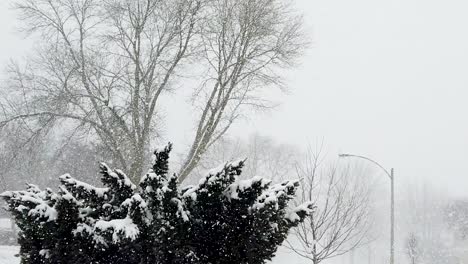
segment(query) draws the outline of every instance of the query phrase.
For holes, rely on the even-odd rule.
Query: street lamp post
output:
[[[391,220],[390,235],[390,264],[394,264],[394,238],[395,240],[394,233],[395,214],[394,199],[394,170],[392,167],[389,173],[385,168],[375,161],[371,159],[364,156],[348,154],[339,154],[339,157],[342,158],[351,157],[363,159],[368,161],[374,164],[383,170],[390,179],[391,187],[391,209],[390,216]]]

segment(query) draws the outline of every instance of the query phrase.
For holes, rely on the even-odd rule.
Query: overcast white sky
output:
[[[332,156],[341,151],[373,157],[387,167],[394,166],[399,179],[427,178],[442,189],[458,195],[468,194],[468,81],[468,2],[461,0],[396,0],[389,1],[375,0],[298,0],[297,7],[303,11],[313,44],[301,66],[293,71],[288,82],[291,94],[284,98],[282,106],[272,113],[256,117],[235,127],[233,133],[247,135],[258,130],[285,143],[300,144],[325,139]],[[21,56],[28,48],[27,42],[14,32],[15,21],[14,15],[8,8],[8,1],[0,1],[0,63],[5,63],[9,58]],[[184,138],[190,128],[183,131],[174,131],[175,138]],[[168,121],[168,132],[172,131],[171,126],[182,122],[179,118]]]
[[[293,92],[278,111],[267,117],[262,117],[249,124],[266,133],[282,140],[299,144],[324,138],[335,153],[346,152],[370,156],[387,166],[395,167],[397,178],[423,177],[429,179],[442,189],[458,195],[468,195],[468,15],[468,2],[459,0],[400,0],[392,1],[370,0],[332,0],[322,1],[300,0],[297,5],[304,11],[307,23],[311,29],[313,46],[300,69],[296,71],[290,83]]]

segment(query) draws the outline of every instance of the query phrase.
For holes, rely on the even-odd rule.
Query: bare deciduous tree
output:
[[[200,0],[154,1],[138,0],[134,1],[122,0],[99,1],[95,0],[24,0],[18,2],[16,7],[21,13],[23,20],[27,22],[25,29],[32,33],[39,33],[42,46],[24,71],[15,66],[10,67],[12,79],[9,88],[11,94],[16,93],[15,101],[5,100],[4,105],[8,112],[4,124],[13,121],[34,121],[38,130],[66,120],[78,130],[89,131],[106,146],[108,151],[123,169],[129,172],[132,178],[139,177],[142,171],[143,160],[150,137],[155,128],[154,122],[157,103],[161,93],[169,89],[169,84],[176,70],[188,55],[191,41],[195,34],[194,29],[201,5]]]
[[[301,21],[284,2],[276,0],[58,0],[18,0],[16,7],[25,23],[24,30],[35,35],[39,47],[25,67],[14,64],[9,67],[10,78],[1,107],[4,117],[0,125],[4,126],[12,122],[26,123],[31,128],[33,136],[42,134],[59,124],[70,131],[87,135],[104,146],[116,164],[129,173],[131,178],[136,179],[140,176],[150,143],[156,136],[161,123],[157,118],[161,94],[172,89],[174,83],[181,80],[181,75],[190,71],[190,67],[200,69],[202,75],[193,79],[203,83],[193,94],[193,103],[201,109],[196,124],[195,136],[180,172],[180,179],[184,180],[197,165],[201,157],[214,142],[221,138],[240,115],[244,106],[267,107],[268,103],[260,98],[260,88],[281,84],[281,78],[276,72],[277,68],[291,65],[305,47],[301,30]]]
[[[303,163],[298,165],[297,174],[303,181],[302,185],[301,200],[312,200],[316,206],[315,212],[302,224],[297,227],[288,241],[287,247],[299,255],[309,260],[314,264],[318,264],[327,259],[342,255],[356,248],[366,242],[370,225],[369,209],[370,205],[370,195],[368,187],[362,177],[362,172],[357,171],[350,167],[342,168],[335,164],[328,169],[323,168],[324,159],[322,153],[322,147],[316,150],[309,150]]]
[[[267,88],[272,86],[281,86],[281,77],[276,72],[279,68],[291,65],[294,61],[303,51],[306,45],[301,31],[302,23],[301,18],[292,14],[288,5],[281,1],[273,0],[215,0],[209,4],[208,12],[212,15],[204,22],[201,36],[204,50],[203,57],[208,65],[207,78],[195,94],[195,98],[202,99],[199,105],[200,115],[197,126],[195,136],[187,157],[180,171],[180,178],[184,180],[196,166],[205,152],[220,138],[226,133],[234,121],[242,115],[242,107],[249,106],[264,108],[269,106],[265,98],[259,96],[261,88]]]

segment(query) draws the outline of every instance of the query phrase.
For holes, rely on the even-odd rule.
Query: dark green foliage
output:
[[[178,264],[200,263],[223,264],[261,264],[273,257],[279,245],[284,241],[290,228],[296,225],[311,213],[312,205],[306,204],[291,210],[287,208],[288,202],[293,199],[298,185],[298,181],[288,181],[274,185],[260,177],[242,181],[238,180],[245,162],[228,163],[219,170],[210,173],[197,185],[180,189],[176,175],[169,175],[168,160],[171,149],[170,145],[155,152],[155,161],[151,170],[143,176],[137,188],[121,170],[111,170],[105,163],[100,166],[104,188],[97,188],[66,175],[59,177],[62,184],[57,194],[48,189],[44,191],[31,184],[26,191],[6,192],[2,194],[15,218],[20,230],[21,259],[23,264],[48,263],[101,263],[138,264],[142,263],[161,264],[171,263]]]

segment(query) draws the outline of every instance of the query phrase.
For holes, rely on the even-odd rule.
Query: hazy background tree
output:
[[[410,264],[418,264],[420,260],[421,254],[418,239],[414,233],[410,233],[407,238],[405,247],[406,253],[410,262]]]
[[[86,164],[98,164],[97,160],[104,160],[106,151],[103,147],[89,142],[82,138],[82,141],[74,140],[70,140],[52,132],[43,136],[33,136],[24,128],[10,126],[0,131],[0,144],[2,151],[0,154],[0,188],[6,190],[24,187],[26,183],[34,181],[43,186],[55,186],[54,180],[56,176],[66,173],[72,173],[76,175],[84,174],[80,177],[96,184],[97,180],[96,176],[97,170]]]
[[[447,264],[455,264],[462,260],[462,255],[457,248],[464,247],[457,238],[458,235],[454,231],[447,220],[445,211],[451,203],[451,199],[426,182],[407,184],[408,190],[402,204],[400,212],[400,231],[407,230],[417,238],[418,249],[419,253],[419,261],[422,263]],[[407,236],[402,239],[407,239]]]
[[[273,180],[278,180],[289,179],[294,176],[296,164],[301,155],[301,149],[295,146],[279,142],[269,137],[256,133],[246,138],[240,138],[226,137],[220,140],[211,147],[204,156],[195,170],[193,175],[203,175],[207,170],[211,169],[228,160],[233,160],[241,158],[246,158],[246,165],[243,172],[244,177],[250,177],[268,175]]]
[[[46,183],[47,180],[43,173],[49,170],[49,166],[51,161],[51,146],[44,143],[36,137],[32,137],[25,128],[17,125],[5,128],[0,131],[0,144],[1,148],[0,157],[0,185],[3,190],[14,188],[23,187],[26,182],[30,180],[37,180],[42,184]]]
[[[456,235],[456,239],[463,241],[468,240],[468,199],[457,199],[450,202],[447,206],[444,211],[445,220],[451,231]]]

